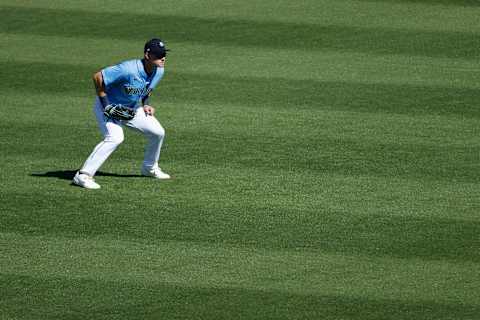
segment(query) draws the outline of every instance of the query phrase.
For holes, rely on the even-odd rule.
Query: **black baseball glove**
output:
[[[135,110],[131,108],[124,106],[120,104],[110,104],[104,108],[104,115],[109,118],[113,119],[118,120],[128,121],[133,119],[135,115]]]

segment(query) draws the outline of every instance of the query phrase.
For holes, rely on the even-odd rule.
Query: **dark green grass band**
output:
[[[242,20],[211,19],[191,17],[117,13],[106,20],[103,13],[70,10],[9,7],[0,7],[0,30],[5,33],[71,37],[78,39],[79,35],[102,39],[143,39],[160,25],[162,26],[162,37],[173,42],[187,41],[192,43],[226,45],[239,45],[254,48],[300,49],[311,50],[328,49],[352,52],[366,52],[382,54],[402,54],[419,56],[476,59],[480,45],[480,35],[471,32],[417,31],[328,25],[302,24],[275,22],[259,22]],[[97,27],[98,21],[102,21],[102,28]],[[36,23],[24,23],[24,21],[33,21]],[[137,28],[130,28],[133,23]],[[103,30],[109,30],[108,35]],[[50,24],[55,21],[55,25]]]
[[[480,307],[475,305],[465,305],[427,301],[408,302],[392,299],[370,299],[336,295],[300,295],[282,292],[235,288],[228,289],[214,288],[187,287],[165,284],[126,283],[109,281],[81,279],[49,278],[37,276],[0,275],[0,281],[6,285],[3,297],[8,304],[0,302],[0,306],[5,316],[15,318],[28,318],[34,313],[38,319],[137,319],[140,315],[144,320],[165,319],[331,319],[385,319],[400,320],[423,319],[450,320],[453,314],[457,320],[474,319],[480,312]],[[30,304],[23,304],[25,292],[28,292]],[[262,309],[250,307],[259,304],[261,300]]]

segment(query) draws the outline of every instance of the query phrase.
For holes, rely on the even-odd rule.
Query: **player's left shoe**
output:
[[[159,167],[147,168],[143,167],[141,171],[141,174],[144,176],[153,177],[157,179],[163,180],[167,180],[171,178],[170,175],[162,171]]]

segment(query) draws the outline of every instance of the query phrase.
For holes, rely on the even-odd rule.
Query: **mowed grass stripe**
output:
[[[328,180],[315,189],[309,189],[300,183],[295,187],[304,189],[302,194],[288,188],[283,189],[267,178],[247,181],[238,174],[233,173],[206,187],[204,177],[180,177],[179,181],[168,184],[161,184],[135,177],[99,175],[97,179],[108,187],[93,195],[86,195],[76,188],[62,187],[57,179],[46,180],[40,174],[29,179],[32,185],[41,184],[57,191],[50,193],[34,191],[3,191],[8,202],[17,204],[2,215],[2,231],[34,235],[62,235],[68,237],[96,236],[109,235],[114,238],[143,239],[147,241],[185,241],[249,245],[267,249],[284,248],[350,255],[359,254],[379,257],[420,258],[426,260],[442,260],[470,262],[480,262],[478,235],[480,228],[480,222],[475,219],[461,219],[462,215],[471,215],[479,206],[478,202],[465,199],[466,204],[455,204],[463,199],[459,190],[450,193],[453,203],[441,200],[435,205],[435,189],[429,189],[418,196],[404,186],[393,195],[383,194],[371,197],[365,189],[357,190],[354,178],[342,180],[346,187],[334,180]],[[120,192],[114,203],[106,203],[102,200],[128,181],[129,191]],[[155,199],[149,194],[131,200],[128,196],[131,190],[146,190],[157,192]],[[444,211],[444,218],[437,214],[428,214],[428,210]],[[350,196],[335,196],[334,192],[350,192]],[[237,185],[225,183],[226,179],[236,181]],[[27,210],[35,206],[35,216]],[[183,195],[189,190],[193,193],[189,196]],[[343,203],[352,200],[356,205]],[[281,181],[289,181],[287,175]],[[262,185],[267,191],[259,191]],[[466,193],[476,195],[474,190]],[[376,188],[367,185],[362,188]],[[61,206],[63,211],[55,211]]]
[[[376,142],[354,139],[327,137],[303,138],[301,134],[259,138],[244,132],[236,132],[225,130],[221,133],[211,130],[197,130],[186,132],[170,130],[168,143],[173,145],[168,151],[168,157],[181,159],[186,156],[190,163],[206,163],[220,167],[295,170],[311,172],[310,174],[331,172],[344,175],[359,176],[369,175],[387,177],[406,177],[406,178],[480,183],[478,157],[480,146],[454,146],[403,144],[392,142]],[[15,135],[16,129],[4,130],[5,134],[13,139],[3,145],[4,152],[14,154],[21,149],[23,156],[49,158],[53,155],[58,156],[66,142],[74,143],[75,139],[79,132],[66,133],[63,138],[56,143],[48,142],[58,138],[58,133],[51,131],[42,131],[43,124],[25,126],[22,133]],[[77,147],[88,145],[92,148],[101,139],[96,133],[97,139],[76,143]],[[122,154],[123,161],[128,161],[141,158],[141,148],[138,154]],[[36,132],[41,132],[35,139],[38,143],[23,144],[24,139],[35,136]],[[52,125],[51,128],[69,130],[69,127]],[[128,144],[137,143],[143,145],[142,140],[131,140]],[[200,136],[203,143],[199,143]]]
[[[189,0],[178,0],[174,3],[160,2],[153,0],[145,0],[142,7],[129,2],[120,3],[116,0],[105,0],[100,3],[94,0],[85,0],[80,3],[74,0],[64,0],[61,4],[47,0],[37,0],[33,3],[24,3],[13,0],[3,0],[4,5],[16,7],[29,7],[76,10],[96,12],[102,12],[108,14],[122,13],[149,14],[156,12],[165,15],[175,15],[222,19],[238,19],[256,21],[263,21],[267,18],[272,21],[291,22],[299,22],[303,24],[346,25],[373,27],[383,27],[416,30],[435,30],[461,31],[474,33],[480,30],[477,21],[479,11],[475,4],[477,0],[450,0],[400,1],[394,0],[380,1],[330,0],[307,0],[300,2],[294,2],[286,0],[278,0],[272,5],[271,1],[258,2],[257,0],[245,0],[241,2],[206,0],[200,2]]]
[[[440,115],[454,115],[471,118],[480,118],[480,109],[475,107],[480,95],[480,90],[464,88],[434,87],[415,85],[409,85],[332,81],[303,80],[263,77],[239,77],[214,74],[177,73],[168,71],[158,90],[167,103],[183,101],[206,104],[239,104],[257,107],[268,106],[278,108],[289,108],[341,110],[421,115],[425,114]],[[22,88],[32,93],[60,93],[77,97],[93,95],[91,76],[96,71],[95,67],[77,66],[68,64],[0,62],[1,66],[5,72],[5,90]],[[38,75],[39,81],[28,80],[18,74]],[[48,78],[44,79],[44,74],[48,74]]]
[[[475,148],[479,146],[480,140],[476,132],[480,121],[474,117],[468,119],[460,115],[454,117],[450,114],[443,115],[386,113],[351,110],[333,110],[327,107],[314,109],[303,106],[286,108],[276,104],[247,104],[242,100],[218,103],[214,101],[202,103],[190,97],[183,99],[185,95],[178,96],[171,94],[170,86],[177,86],[175,79],[166,80],[152,97],[152,102],[158,109],[157,116],[168,130],[168,134],[173,136],[178,132],[186,134],[207,130],[217,136],[225,130],[236,135],[242,133],[248,136],[258,136],[260,141],[264,139],[285,139],[292,136],[298,136],[302,140],[310,141],[319,138],[346,140],[361,140],[365,143],[411,145],[433,147]],[[29,111],[4,120],[12,126],[30,127],[35,128],[41,123],[46,128],[51,125],[58,126],[67,126],[62,131],[69,131],[68,127],[74,127],[84,135],[96,138],[99,134],[92,110],[95,94],[75,95],[59,92],[31,93],[20,102],[17,98],[17,89],[4,89],[4,103],[19,110]],[[38,134],[49,134],[50,130],[39,130]],[[80,141],[79,144],[88,143],[89,139]],[[63,116],[63,112],[68,112],[69,116]],[[200,88],[197,94],[202,95]]]
[[[168,150],[164,157],[163,166],[176,174],[173,182],[160,184],[152,180],[138,177],[138,168],[141,162],[141,157],[128,156],[130,151],[126,147],[117,151],[98,174],[99,182],[111,185],[105,192],[119,188],[123,184],[131,185],[132,189],[139,190],[143,187],[155,194],[159,193],[155,201],[165,204],[164,200],[176,198],[181,206],[195,199],[207,211],[208,205],[216,208],[223,214],[220,204],[225,204],[228,208],[241,206],[242,202],[260,206],[263,212],[267,205],[276,208],[284,206],[289,209],[312,211],[318,209],[320,220],[322,211],[340,211],[349,215],[392,215],[400,217],[422,217],[426,219],[444,218],[467,221],[479,221],[477,213],[480,209],[478,184],[471,183],[435,181],[389,177],[361,176],[348,176],[325,172],[315,172],[292,170],[242,168],[230,168],[227,162],[222,166],[169,157]],[[5,157],[5,169],[3,173],[5,197],[11,192],[13,199],[28,193],[41,194],[41,188],[51,189],[46,200],[51,201],[50,196],[56,192],[81,199],[83,194],[78,190],[68,185],[76,170],[83,160],[77,156],[63,157],[36,158],[33,163],[18,157]],[[49,210],[51,205],[37,207],[39,211]],[[215,204],[216,196],[224,198],[221,203]],[[14,212],[22,210],[22,206],[17,210],[15,206],[9,211]],[[84,154],[89,152],[92,146],[86,146]],[[70,154],[78,154],[81,150],[72,150]],[[125,154],[131,160],[123,161]],[[149,203],[147,195],[142,201]],[[204,181],[209,181],[207,187]],[[343,219],[343,213],[338,219]]]
[[[472,7],[473,10],[476,7],[480,6],[480,2],[476,0],[361,0],[359,1],[368,2],[389,3],[394,4],[403,3],[407,5],[415,4],[415,5],[420,3],[425,4],[439,6],[465,7]]]
[[[353,297],[342,295],[309,295],[286,292],[256,290],[239,288],[216,288],[187,287],[162,283],[147,283],[125,282],[58,277],[41,278],[37,276],[0,275],[0,281],[5,284],[4,299],[0,301],[0,307],[4,316],[14,319],[31,319],[33,314],[38,319],[95,319],[99,318],[130,319],[168,319],[309,319],[386,319],[399,320],[424,319],[449,320],[453,318],[460,320],[474,319],[480,310],[477,306],[460,303],[445,303],[434,301],[411,301],[407,302],[384,298],[369,299],[364,297]],[[28,291],[28,299],[23,293]]]
[[[475,131],[478,126],[478,120],[444,116],[383,114],[379,113],[326,110],[313,110],[303,109],[281,110],[272,106],[265,106],[252,112],[252,107],[238,104],[229,104],[215,105],[181,101],[177,102],[165,102],[162,96],[153,96],[152,101],[158,109],[157,116],[168,130],[168,135],[174,137],[178,133],[188,135],[208,130],[211,136],[217,137],[225,132],[232,133],[233,137],[243,134],[247,137],[260,137],[259,142],[279,140],[284,141],[296,136],[302,141],[311,142],[320,139],[333,139],[351,141],[361,140],[365,143],[381,144],[425,146],[427,148],[448,147],[469,149],[479,147],[480,141]],[[62,132],[74,127],[78,132],[72,132],[71,137],[80,131],[87,139],[78,142],[77,146],[87,144],[99,134],[92,109],[94,97],[66,97],[62,94],[32,94],[19,105],[14,92],[5,92],[5,104],[27,109],[30,111],[17,118],[10,118],[5,122],[12,126],[19,126],[32,130],[39,127],[40,123],[44,126],[62,127]],[[72,117],[53,116],[51,112],[45,112],[45,108],[56,111],[61,108]],[[55,133],[47,130],[37,130],[47,138],[53,139]],[[13,139],[5,142],[5,145],[13,143]],[[66,134],[65,139],[71,139]],[[30,139],[41,138],[36,136]],[[68,100],[68,106],[64,105]]]
[[[480,46],[480,35],[468,32],[422,31],[357,27],[345,25],[318,25],[295,23],[241,20],[214,19],[173,15],[133,14],[115,14],[104,20],[105,13],[87,11],[12,7],[5,6],[0,9],[0,29],[4,32],[16,34],[58,35],[78,38],[80,37],[108,39],[143,39],[154,30],[170,41],[186,41],[196,43],[232,44],[251,47],[285,48],[324,49],[333,49],[341,51],[368,52],[384,54],[397,54],[474,59],[478,56],[476,48]],[[102,21],[102,28],[97,27],[98,21]],[[33,21],[36,23],[24,23],[24,21]],[[109,30],[108,37],[104,30]]]
[[[9,275],[31,276],[42,279],[55,277],[141,283],[166,284],[205,288],[238,288],[308,295],[336,294],[348,297],[390,299],[409,302],[434,300],[446,303],[458,303],[480,307],[480,298],[474,294],[476,290],[475,281],[464,282],[478,268],[478,264],[435,261],[375,258],[358,255],[350,256],[313,253],[297,250],[265,250],[252,247],[240,247],[216,244],[205,245],[192,242],[139,243],[106,239],[71,239],[19,236],[15,234],[2,234],[0,240],[5,246],[6,259],[0,259],[1,273]],[[425,283],[425,287],[417,288],[417,281]],[[435,293],[429,289],[435,285]]]
[[[282,207],[297,212],[295,216],[301,216],[302,209],[311,214],[314,219],[323,221],[322,212],[343,212],[337,218],[343,221],[345,214],[356,216],[391,216],[408,220],[410,217],[433,220],[437,218],[476,223],[480,221],[477,213],[480,209],[478,184],[456,182],[448,184],[397,178],[364,176],[354,177],[328,173],[313,175],[309,172],[297,172],[248,168],[242,169],[213,166],[202,164],[186,164],[179,159],[165,161],[164,166],[175,171],[175,181],[161,184],[153,180],[140,177],[134,163],[121,161],[117,158],[103,168],[98,174],[99,181],[114,185],[109,189],[116,189],[122,182],[131,185],[133,189],[141,189],[142,184],[150,191],[161,194],[156,200],[159,210],[162,204],[168,206],[174,204],[173,199],[177,200],[180,207],[187,209],[194,199],[203,208],[201,212],[208,212],[208,208],[214,208],[222,216],[227,209],[221,210],[220,204],[215,202],[215,196],[223,197],[222,203],[229,209],[234,208],[237,213],[243,203],[248,203],[247,207],[256,206],[263,212],[274,214],[275,210],[282,211]],[[73,162],[62,158],[53,163],[48,159],[39,159],[34,166],[15,170],[15,166],[5,166],[10,173],[4,177],[16,177],[15,183],[10,183],[5,185],[13,199],[19,197],[23,199],[25,194],[39,194],[42,186],[53,189],[37,209],[43,213],[52,208],[48,203],[51,195],[57,192],[69,197],[72,203],[83,198],[79,189],[68,187],[76,169],[68,170]],[[15,214],[22,210],[22,206],[11,208],[9,212]],[[212,180],[207,188],[203,182],[213,175],[217,178]],[[149,203],[148,196],[140,197],[139,202]],[[19,171],[28,172],[20,176]],[[52,202],[59,204],[60,199]],[[118,191],[120,196],[124,192]]]
[[[167,75],[172,71],[187,74],[231,75],[237,77],[281,79],[292,80],[313,80],[333,82],[396,84],[416,85],[430,87],[474,89],[480,89],[480,64],[476,61],[453,58],[439,58],[398,55],[382,55],[353,52],[341,52],[333,50],[318,50],[255,48],[256,49],[235,45],[218,45],[168,41],[168,45],[175,51],[170,52],[167,62]],[[122,60],[142,56],[143,40],[113,40],[83,39],[81,43],[71,43],[69,38],[58,36],[46,36],[0,33],[0,39],[8,41],[10,49],[0,53],[0,61],[11,63],[27,64],[37,63],[41,64],[48,63],[64,65],[82,65],[95,70]],[[25,51],[20,57],[17,53],[23,46],[26,41],[36,48],[35,52]],[[211,51],[215,53],[215,63],[212,63]],[[107,44],[110,50],[103,50]],[[43,46],[47,41],[48,47]]]

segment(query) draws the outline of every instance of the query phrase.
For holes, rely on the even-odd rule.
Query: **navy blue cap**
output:
[[[148,53],[152,54],[156,57],[158,58],[162,58],[166,56],[167,51],[169,51],[162,40],[157,38],[156,38],[149,40],[145,45],[144,49],[144,53]]]

